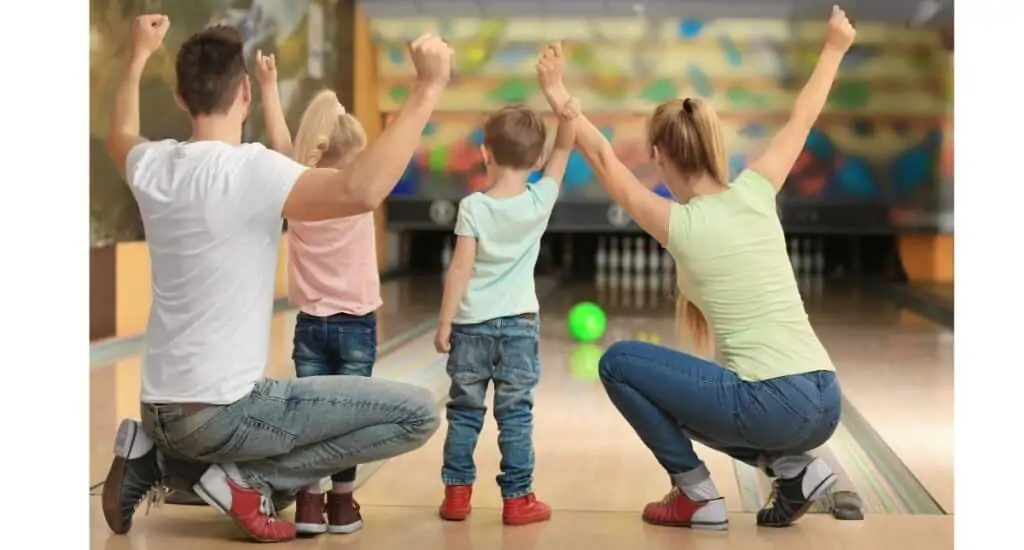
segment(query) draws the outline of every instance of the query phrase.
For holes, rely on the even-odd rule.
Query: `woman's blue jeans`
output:
[[[841,391],[834,371],[818,371],[754,382],[743,381],[733,372],[716,364],[673,349],[637,341],[621,341],[612,345],[600,359],[600,377],[611,400],[674,480],[680,475],[693,471],[692,482],[707,477],[707,469],[693,450],[693,440],[756,467],[760,464],[770,476],[776,470],[780,476],[789,477],[781,470],[802,470],[811,459],[807,452],[824,444],[837,428],[841,412]]]

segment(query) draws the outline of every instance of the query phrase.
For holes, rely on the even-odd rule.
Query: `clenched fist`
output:
[[[450,80],[454,50],[442,39],[429,33],[420,36],[409,44],[409,49],[411,58],[415,67],[418,81],[435,86],[444,86]]]
[[[276,59],[274,53],[268,56],[264,55],[261,50],[257,50],[254,65],[254,70],[257,81],[261,86],[265,87],[269,85],[273,85],[277,83],[277,76]]]
[[[435,349],[439,354],[446,354],[450,352],[451,348],[451,324],[439,324],[436,332],[434,341]]]
[[[542,52],[540,58],[536,64],[536,68],[539,84],[542,90],[550,90],[562,85],[565,72],[566,61],[562,51],[561,43],[557,42],[553,42],[546,47]]]
[[[132,35],[133,51],[137,54],[150,55],[160,47],[170,27],[170,21],[167,15],[157,14],[148,14],[136,17],[132,24]]]
[[[845,11],[834,5],[828,25],[826,37],[826,45],[831,48],[844,52],[848,50],[855,38],[856,32],[846,15]]]

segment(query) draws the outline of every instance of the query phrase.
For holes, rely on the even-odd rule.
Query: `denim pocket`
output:
[[[210,463],[241,462],[282,455],[292,451],[295,445],[296,436],[253,417],[244,417],[238,427],[222,445],[195,456],[197,460]]]
[[[761,382],[746,383],[739,391],[739,406],[735,414],[738,432],[749,446],[757,450],[780,452],[793,450],[803,445],[815,427],[812,420],[818,417],[818,412],[807,410],[801,396],[790,395],[776,384],[775,379]]]
[[[539,349],[539,340],[535,334],[526,335],[503,336],[500,343],[500,355],[496,369],[495,377],[510,383],[530,388],[538,382],[540,374]]]
[[[339,353],[341,361],[340,374],[349,375],[355,375],[368,377],[372,375],[372,367],[376,360],[377,350],[377,338],[375,329],[362,326],[347,326],[339,326],[337,334]]]
[[[492,337],[471,335],[453,331],[451,338],[451,348],[446,366],[447,375],[454,380],[465,382],[473,382],[482,378],[489,378],[492,372],[491,347],[493,341]]]
[[[207,408],[188,415],[184,414],[182,407],[177,405],[162,405],[152,407],[155,428],[154,436],[171,450],[185,457],[198,460],[201,456],[226,444],[240,423],[240,418],[231,412],[232,405]]]

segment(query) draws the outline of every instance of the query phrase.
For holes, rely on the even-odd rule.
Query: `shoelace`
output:
[[[783,517],[791,515],[796,511],[789,500],[785,498],[781,491],[778,480],[772,482],[772,490],[766,503],[761,510],[774,517],[778,514],[782,514]]]
[[[678,486],[673,486],[671,490],[665,495],[661,501],[661,504],[668,504],[672,501],[677,498],[681,490]]]
[[[261,495],[259,509],[262,514],[268,518],[268,523],[272,523],[276,521],[278,516],[272,500],[269,497]]]
[[[144,514],[148,515],[151,508],[158,508],[162,506],[166,500],[167,490],[163,485],[158,484],[145,493],[140,501],[142,500],[146,501],[146,508]]]

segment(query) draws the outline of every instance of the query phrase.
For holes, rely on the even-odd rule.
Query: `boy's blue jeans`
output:
[[[295,364],[297,378],[314,376],[341,375],[371,377],[377,353],[377,326],[375,313],[359,316],[341,313],[325,317],[319,317],[300,312],[297,317],[293,343],[292,357]],[[358,470],[354,467],[330,476],[333,482],[345,483],[354,481]]]
[[[502,457],[497,481],[504,499],[520,497],[532,491],[534,456],[532,437],[533,421],[533,389],[538,382],[540,373],[538,320],[534,313],[494,319],[477,324],[453,326],[447,372],[451,380],[447,413],[448,429],[445,443],[442,479],[445,485],[469,485],[475,482],[476,470],[473,456],[486,411],[485,396],[489,382],[494,382],[494,416],[499,428],[498,445]]]
[[[741,380],[734,372],[716,364],[673,349],[637,341],[620,341],[609,347],[600,360],[600,377],[611,400],[674,480],[690,471],[689,479],[707,478],[707,468],[693,450],[693,440],[755,467],[765,467],[770,476],[775,469],[809,463],[812,459],[808,452],[826,443],[840,422],[842,395],[836,375],[830,371],[818,371],[753,382]]]

